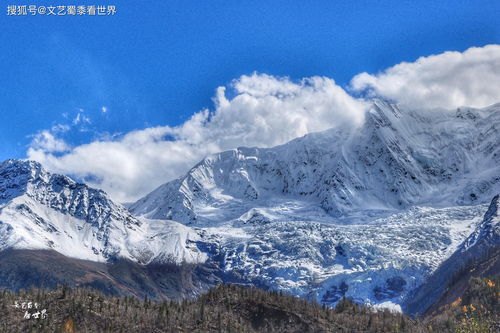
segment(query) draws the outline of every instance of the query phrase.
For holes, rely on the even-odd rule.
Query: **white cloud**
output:
[[[452,109],[460,106],[485,107],[500,101],[500,45],[490,45],[483,47],[474,47],[462,52],[447,52],[437,55],[422,57],[411,63],[404,62],[389,68],[376,75],[362,73],[354,77],[351,82],[351,87],[354,91],[366,93],[370,96],[377,96],[384,97],[415,108],[437,108]]]
[[[57,130],[41,131],[34,139],[27,153],[28,158],[37,160],[53,171],[85,178],[89,184],[104,189],[120,202],[137,199],[161,184],[181,175],[206,155],[240,146],[253,146],[268,147],[283,143],[307,133],[339,126],[349,126],[361,124],[369,102],[353,97],[331,79],[324,77],[312,77],[298,81],[261,74],[243,75],[231,83],[228,93],[225,87],[218,87],[214,99],[215,110],[203,110],[193,115],[189,120],[177,127],[162,126],[133,131],[121,136],[103,136],[92,142],[69,149],[67,144],[55,137]],[[421,58],[413,63],[402,63],[374,76],[363,72],[352,79],[350,89],[357,93],[362,92],[370,98],[379,96],[410,105],[414,108],[454,108],[461,105],[484,106],[500,101],[500,46],[492,45],[481,48],[472,48],[462,53],[452,52]],[[77,114],[78,123],[83,122],[84,111]]]
[[[313,77],[294,82],[287,78],[279,78],[264,74],[254,74],[249,76],[245,75],[232,82],[233,98],[228,100],[225,87],[218,87],[214,101],[216,108],[208,121],[209,113],[205,111],[199,114],[191,120],[175,130],[176,135],[191,142],[204,142],[208,139],[224,149],[232,148],[240,145],[268,147],[283,143],[312,131],[319,131],[345,124],[361,124],[364,116],[364,110],[367,104],[350,96],[331,79],[323,77]]]
[[[64,133],[70,130],[70,126],[65,124],[57,124],[53,126],[52,127],[50,131],[50,132],[59,134],[60,133]]]
[[[30,149],[39,151],[43,151],[50,154],[53,153],[59,153],[68,151],[70,148],[64,141],[55,137],[49,130],[44,130],[34,135],[30,145]],[[54,132],[59,132],[65,129],[61,126],[56,126],[51,129]]]
[[[249,76],[243,76],[231,83],[233,98],[227,98],[224,87],[219,87],[214,98],[215,111],[203,110],[195,114],[183,124],[177,127],[157,127],[131,132],[118,139],[100,140],[78,146],[67,153],[55,155],[53,151],[33,142],[27,153],[28,158],[37,160],[53,171],[75,175],[82,178],[89,177],[88,183],[102,188],[118,200],[125,201],[136,199],[163,183],[181,175],[190,167],[208,154],[240,146],[256,146],[267,147],[283,143],[309,132],[318,131],[341,125],[349,125],[362,123],[366,103],[350,96],[331,79],[322,77],[313,77],[294,82],[287,78],[279,78],[263,74],[253,74]]]
[[[85,115],[85,111],[83,109],[79,109],[79,110],[76,116],[73,120],[72,123],[73,125],[77,125],[82,124],[82,125],[87,124],[91,124],[91,118]]]

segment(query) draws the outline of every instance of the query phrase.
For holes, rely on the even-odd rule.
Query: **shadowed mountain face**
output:
[[[32,287],[53,289],[58,286],[79,287],[92,287],[106,294],[112,295],[146,297],[159,300],[177,300],[194,298],[220,282],[216,268],[209,265],[186,264],[182,265],[172,264],[163,264],[141,265],[126,259],[118,260],[111,263],[101,263],[67,257],[51,250],[6,250],[1,253],[0,260],[0,288],[17,291],[21,289],[28,289]]]
[[[430,299],[434,301],[431,306],[426,309],[422,305],[419,309],[425,310],[424,315],[427,316],[432,316],[442,312],[453,303],[460,299],[465,300],[464,294],[471,281],[476,278],[481,278],[488,280],[496,277],[500,281],[500,246],[497,246],[490,249],[480,258],[469,263],[462,268],[459,268],[447,282],[445,292],[436,299],[437,293],[431,296],[435,296]],[[497,297],[497,309],[500,309],[499,302]],[[418,303],[418,298],[416,298],[414,303]],[[499,312],[496,316],[500,316]],[[422,303],[426,305],[429,303]]]

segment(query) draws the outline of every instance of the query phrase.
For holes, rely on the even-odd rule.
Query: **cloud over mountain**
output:
[[[214,109],[198,111],[190,119],[178,126],[158,126],[130,132],[118,137],[103,138],[71,148],[58,137],[56,131],[42,131],[35,137],[27,152],[27,157],[39,161],[50,170],[80,177],[91,185],[101,187],[119,201],[129,201],[140,197],[166,181],[179,176],[195,163],[208,154],[240,146],[268,147],[281,144],[310,132],[319,131],[338,126],[356,126],[362,123],[371,98],[380,97],[390,99],[417,108],[452,108],[463,105],[482,107],[500,101],[500,45],[490,45],[480,48],[472,48],[462,52],[446,52],[442,54],[419,58],[415,63],[401,63],[375,75],[364,73],[354,76],[348,89],[338,86],[332,78],[316,76],[296,81],[289,78],[256,73],[242,76],[234,81],[227,87],[218,87],[214,99]],[[353,94],[365,96],[362,98],[353,96]]]
[[[500,45],[488,45],[484,47],[474,47],[462,52],[447,52],[437,55],[422,57],[411,63],[404,62],[389,68],[382,72],[375,75],[364,73],[356,75],[351,82],[351,88],[358,92],[364,92],[369,96],[377,96],[387,98],[397,102],[419,108],[442,108],[449,109],[461,106],[484,107],[500,101]]]
[[[39,161],[49,169],[87,179],[88,183],[103,188],[116,198],[123,201],[135,199],[151,190],[164,181],[179,176],[196,162],[208,154],[239,146],[272,146],[283,143],[309,132],[318,131],[341,125],[354,125],[362,123],[364,113],[367,103],[352,97],[331,79],[323,77],[312,77],[296,82],[289,79],[254,73],[248,76],[244,75],[230,84],[231,97],[226,96],[226,87],[219,87],[214,98],[215,107],[213,111],[203,110],[193,115],[188,121],[177,127],[164,126],[129,132],[116,140],[99,140],[78,146],[64,154],[52,154],[67,146],[48,131],[43,131],[36,135],[27,154],[29,158]]]

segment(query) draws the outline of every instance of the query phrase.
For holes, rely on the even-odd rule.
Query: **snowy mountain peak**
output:
[[[0,200],[4,201],[23,194],[28,190],[28,185],[37,179],[41,179],[48,180],[48,176],[39,163],[32,161],[25,161],[10,159],[0,163]]]
[[[395,105],[377,104],[361,129],[337,129],[311,134],[274,148],[238,148],[207,157],[182,177],[159,188],[130,207],[132,212],[154,219],[169,218],[203,227],[204,235],[197,245],[226,272],[233,272],[246,282],[314,298],[325,304],[334,305],[343,297],[378,306],[399,308],[427,278],[451,255],[461,248],[463,242],[474,230],[478,230],[492,193],[498,192],[500,171],[494,152],[498,150],[499,134],[492,125],[499,124],[497,115],[491,113],[471,127],[471,119],[456,119],[454,112],[420,115],[410,110],[400,111]]]
[[[404,209],[416,204],[423,204],[438,207],[484,203],[494,195],[500,181],[500,111],[494,106],[481,110],[467,108],[468,112],[478,113],[481,117],[458,117],[452,112],[437,111],[420,113],[378,100],[372,107],[363,126],[351,129],[336,129],[310,134],[274,148],[238,148],[208,157],[190,170],[185,176],[163,185],[130,207],[132,213],[156,219],[172,218],[186,224],[218,223],[235,219],[256,206],[274,205],[275,199],[289,200],[293,198],[315,203],[330,215],[340,217],[361,209],[389,210],[394,209]]]
[[[368,112],[368,117],[378,122],[382,126],[389,126],[392,122],[396,121],[403,116],[402,111],[395,105],[380,100],[376,100],[372,105]]]
[[[9,248],[32,249],[51,249],[71,257],[96,261],[107,261],[119,258],[124,258],[143,263],[155,261],[185,261],[192,262],[202,261],[204,257],[194,249],[189,249],[186,245],[191,234],[195,238],[197,233],[187,230],[174,221],[149,221],[132,216],[126,208],[113,202],[104,191],[91,188],[68,177],[46,171],[39,163],[31,161],[8,160],[0,164],[0,251]]]
[[[40,204],[64,214],[69,214],[77,218],[102,226],[111,216],[125,220],[130,224],[140,225],[140,221],[134,218],[120,205],[115,204],[103,190],[93,189],[82,183],[78,183],[66,176],[49,173],[36,161],[8,160],[0,164],[0,197],[3,201],[10,200],[19,196],[25,195]]]

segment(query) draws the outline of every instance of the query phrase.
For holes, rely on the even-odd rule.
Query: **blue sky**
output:
[[[162,1],[114,0],[119,12],[115,17],[2,17],[2,46],[0,54],[0,111],[0,158],[24,157],[30,134],[64,121],[63,114],[74,118],[79,109],[85,109],[95,121],[91,127],[98,132],[124,132],[153,125],[177,125],[203,107],[211,107],[214,89],[241,75],[255,71],[298,78],[316,75],[332,76],[339,84],[346,84],[352,76],[362,71],[375,72],[402,61],[414,61],[417,57],[449,50],[462,50],[471,47],[500,42],[499,16],[500,2],[496,1],[271,1]],[[70,141],[86,141],[90,133],[74,134]],[[102,118],[99,112],[102,106],[106,106],[110,112]],[[36,2],[60,4],[61,0]]]
[[[461,52],[472,46],[500,43],[500,1],[313,1],[217,1],[167,1],[115,0],[104,3],[116,5],[118,13],[111,17],[11,17],[6,15],[6,7],[1,17],[0,89],[0,158],[24,158],[28,147],[35,134],[58,125],[70,126],[71,130],[51,130],[72,147],[98,140],[111,140],[129,132],[157,126],[176,126],[182,124],[195,113],[206,107],[214,109],[213,98],[217,87],[226,86],[241,76],[257,72],[279,77],[287,76],[294,80],[314,76],[331,77],[339,86],[346,87],[354,76],[361,72],[376,73],[401,62],[414,62],[417,58],[452,50]],[[52,5],[68,4],[64,0],[38,1],[29,3]],[[15,0],[8,3],[22,4],[26,1]],[[232,93],[229,88],[226,93],[230,99]],[[98,0],[93,4],[105,4]]]

